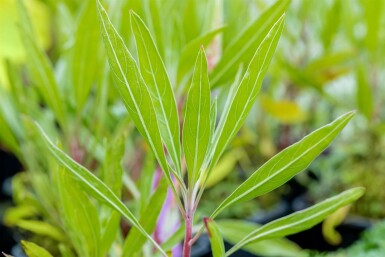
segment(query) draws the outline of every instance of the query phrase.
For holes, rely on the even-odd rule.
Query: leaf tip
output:
[[[212,222],[212,219],[208,217],[204,217],[203,219],[204,223],[205,226],[209,237],[211,237],[211,233],[209,227],[209,223]]]

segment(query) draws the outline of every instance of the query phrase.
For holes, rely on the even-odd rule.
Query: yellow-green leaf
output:
[[[139,60],[140,68],[144,81],[148,88],[151,98],[152,99],[158,122],[160,134],[178,173],[181,174],[180,153],[181,155],[180,138],[180,131],[178,115],[175,99],[169,78],[161,57],[148,29],[139,16],[133,12],[130,12],[131,24],[134,34],[136,42]]]
[[[21,242],[24,250],[28,257],[53,257],[48,251],[34,243],[22,240]]]
[[[188,175],[188,182],[191,187],[197,180],[201,171],[201,168],[208,148],[212,130],[211,129],[210,108],[211,110],[210,89],[208,74],[207,60],[203,49],[201,49],[198,54],[190,88],[188,92],[187,99],[185,106],[185,112],[183,130],[183,148],[186,160]]]
[[[280,121],[281,123],[285,124],[289,124],[301,122],[306,118],[306,114],[303,111],[299,106],[299,105],[292,101],[288,100],[281,100],[275,101],[266,96],[265,96],[261,98],[261,105],[264,111]]]
[[[225,253],[224,242],[219,229],[215,222],[212,219],[208,218],[204,218],[204,222],[207,230],[211,246],[212,252],[213,257],[224,257]]]
[[[333,197],[327,199],[313,206],[301,211],[296,212],[292,214],[271,222],[257,229],[246,236],[226,253],[226,256],[230,256],[234,252],[239,249],[248,244],[258,242],[266,239],[279,238],[305,230],[310,228],[317,224],[327,217],[327,216],[340,208],[349,204],[361,197],[365,193],[365,188],[358,187],[343,192]]]
[[[214,217],[225,208],[237,203],[249,200],[269,192],[285,183],[298,173],[302,171],[321,153],[326,149],[333,140],[354,116],[355,112],[350,112],[335,120],[335,121],[315,131],[296,143],[277,154],[256,171],[220,204],[211,216]]]

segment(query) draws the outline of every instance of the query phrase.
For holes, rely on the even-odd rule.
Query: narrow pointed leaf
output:
[[[35,220],[19,220],[15,225],[20,228],[24,230],[32,232],[33,234],[40,235],[45,237],[54,239],[58,241],[64,241],[65,237],[62,231],[61,231],[56,227],[50,224],[43,221]]]
[[[258,47],[264,39],[266,35],[274,25],[279,18],[284,14],[290,2],[289,0],[279,0],[263,13],[230,44],[225,50],[221,59],[211,74],[210,80],[213,87],[217,86],[233,77],[236,73],[240,64],[243,63],[248,63]]]
[[[183,148],[185,155],[187,168],[188,172],[189,184],[193,185],[198,177],[200,170],[206,154],[211,136],[211,125],[210,112],[211,110],[210,89],[207,66],[207,61],[203,48],[199,52],[196,62],[195,68],[191,85],[187,97],[183,129]]]
[[[99,242],[100,238],[100,226],[98,210],[89,197],[85,192],[81,190],[79,183],[70,174],[64,167],[58,167],[57,174],[53,174],[56,176],[56,182],[59,193],[59,200],[61,213],[60,213],[65,225],[65,231],[68,231],[68,235],[78,255],[86,257],[100,256],[100,246]]]
[[[151,237],[140,224],[136,218],[128,208],[120,200],[113,192],[110,188],[109,188],[97,177],[91,172],[76,162],[60,149],[56,146],[55,146],[44,132],[40,126],[36,124],[36,127],[45,143],[47,147],[59,163],[65,167],[70,171],[72,175],[78,179],[80,186],[96,198],[101,201],[108,206],[117,211],[124,217],[154,244],[165,257],[166,255],[160,247]]]
[[[356,70],[356,83],[357,87],[356,92],[356,100],[358,108],[366,117],[369,121],[371,118],[373,113],[374,107],[373,95],[373,91],[369,82],[369,80],[367,76],[369,74],[365,69],[366,67],[362,66],[364,65],[359,65]]]
[[[87,1],[78,23],[74,38],[74,44],[72,53],[71,70],[73,91],[75,95],[76,105],[76,110],[81,112],[88,97],[95,77],[98,65],[99,33],[97,24],[96,7],[95,1]]]
[[[156,226],[157,220],[162,208],[165,199],[167,194],[167,182],[163,179],[153,194],[148,201],[147,206],[141,214],[139,222],[141,223],[143,227],[149,234],[153,232]],[[133,228],[129,233],[124,243],[123,248],[122,256],[136,256],[137,252],[139,252],[146,241],[146,237],[142,235],[139,229]]]
[[[218,100],[219,99],[215,98],[212,103],[211,105],[210,112],[210,117],[211,131],[211,135],[214,135],[215,130],[216,126],[217,118]]]
[[[212,215],[214,217],[225,208],[226,208],[236,203],[246,201],[271,191],[287,182],[289,180],[294,176],[305,169],[318,155],[324,151],[333,140],[354,116],[355,112],[350,112],[335,120],[335,121],[315,131],[296,143],[277,154],[256,171],[244,182],[228,197],[222,202]]]
[[[217,225],[212,219],[208,218],[204,218],[204,222],[207,230],[211,246],[212,252],[213,257],[223,257],[225,256],[225,252],[224,243],[221,233]]]
[[[182,82],[188,74],[189,75],[191,76],[192,71],[194,67],[194,62],[196,54],[196,53],[200,48],[201,46],[206,47],[215,37],[221,33],[222,33],[225,28],[226,27],[221,27],[216,29],[215,29],[195,39],[186,45],[182,51],[178,65],[178,72],[177,74],[178,78],[178,82]]]
[[[130,11],[131,23],[136,42],[140,66],[141,73],[150,93],[151,98],[153,102],[159,126],[161,136],[178,172],[181,173],[180,154],[180,132],[178,114],[174,94],[164,64],[148,29],[138,15]]]
[[[53,257],[48,251],[34,243],[21,240],[23,241],[21,241],[24,252],[26,253],[28,257]]]
[[[63,101],[62,102],[58,86],[54,76],[53,68],[48,58],[39,47],[34,39],[33,31],[31,25],[26,9],[21,0],[18,0],[18,9],[21,23],[20,29],[22,40],[26,48],[29,71],[34,83],[37,87],[45,103],[52,109],[60,123],[64,124],[65,115]]]
[[[228,100],[226,104],[213,139],[213,146],[210,153],[212,157],[211,167],[215,166],[221,155],[227,146],[242,126],[255,101],[261,86],[263,79],[271,60],[283,28],[284,16],[282,16],[275,24],[260,45],[249,65],[239,85],[231,88],[230,91]]]
[[[242,247],[242,249],[247,251],[258,256],[283,257],[301,257],[308,256],[300,247],[293,242],[285,238],[275,238],[256,242],[248,244]],[[232,245],[236,245],[240,241],[246,236],[256,230],[262,226],[253,222],[242,220],[217,220],[216,223],[219,227],[224,239]]]
[[[111,69],[115,79],[117,89],[128,111],[136,126],[142,135],[148,142],[166,177],[170,186],[171,186],[176,197],[178,195],[172,181],[165,156],[162,142],[159,130],[158,123],[151,96],[138,68],[135,60],[130,53],[124,43],[122,38],[117,32],[110,20],[105,10],[98,0],[98,11],[101,28],[107,54]],[[179,174],[174,173],[175,177],[180,181],[182,180]]]
[[[355,201],[363,195],[366,189],[359,187],[345,191],[338,195],[325,200],[313,206],[301,211],[299,211],[269,223],[252,232],[244,238],[225,254],[228,256],[245,245],[268,239],[279,238],[299,232],[310,228],[319,223],[329,215],[340,208],[349,204]]]

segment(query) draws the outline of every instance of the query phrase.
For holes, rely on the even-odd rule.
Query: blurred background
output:
[[[343,0],[292,0],[288,7],[283,34],[256,103],[244,126],[220,161],[208,183],[208,190],[204,193],[199,211],[201,217],[208,214],[227,196],[228,192],[274,155],[311,132],[350,110],[357,110],[357,115],[328,149],[306,170],[283,187],[237,208],[222,213],[222,218],[239,218],[267,222],[266,212],[274,217],[305,207],[354,186],[366,186],[366,195],[346,210],[340,211],[327,227],[319,226],[325,245],[307,245],[300,239],[293,237],[301,247],[323,251],[339,249],[344,239],[334,237],[335,229],[345,219],[359,221],[352,233],[359,233],[351,239],[357,240],[362,231],[385,218],[385,14],[385,1]],[[58,0],[23,0],[23,7],[14,0],[0,0],[0,176],[1,180],[0,213],[3,223],[0,228],[0,249],[7,253],[19,239],[26,238],[40,243],[58,256],[62,256],[55,242],[62,242],[62,235],[71,230],[60,215],[57,199],[58,185],[53,174],[58,168],[25,121],[25,117],[31,117],[42,125],[52,138],[58,138],[64,150],[76,160],[107,180],[108,165],[102,165],[110,157],[107,152],[113,148],[118,137],[124,135],[123,180],[114,185],[129,205],[135,206],[135,192],[143,179],[143,170],[155,170],[153,157],[131,122],[114,88],[101,40],[94,1]],[[181,108],[195,59],[189,50],[204,45],[207,53],[212,76],[213,95],[218,95],[218,111],[238,68],[245,64],[247,58],[230,72],[221,77],[215,76],[215,68],[228,48],[272,3],[267,0],[216,0],[212,1],[190,0],[183,1],[169,0],[112,0],[103,2],[130,51],[136,54],[128,12],[132,9],[144,19],[156,42],[177,95],[177,101]],[[25,17],[19,8],[26,8]],[[66,247],[71,248],[71,244],[63,243]]]

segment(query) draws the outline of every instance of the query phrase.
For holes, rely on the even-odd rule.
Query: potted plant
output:
[[[92,116],[99,122],[94,133],[88,117],[83,115],[92,113],[87,106],[89,87],[86,93],[78,88],[73,89],[74,99],[67,99],[58,86],[54,72],[47,58],[31,39],[32,32],[24,6],[19,2],[22,35],[29,49],[32,76],[38,87],[39,96],[30,95],[36,102],[29,110],[20,100],[15,104],[30,117],[20,117],[24,138],[22,151],[28,172],[14,180],[15,201],[27,209],[11,209],[6,217],[8,222],[28,231],[33,231],[37,242],[44,245],[23,241],[23,246],[28,256],[103,256],[107,254],[127,256],[169,256],[173,251],[175,256],[190,257],[192,246],[204,231],[209,235],[213,256],[228,256],[240,249],[265,240],[274,240],[313,226],[338,209],[358,199],[364,192],[364,188],[353,188],[306,209],[273,221],[249,231],[225,253],[221,230],[226,230],[224,223],[213,221],[226,208],[262,195],[282,185],[307,167],[331,142],[354,116],[354,112],[347,113],[274,156],[237,187],[207,218],[197,220],[195,215],[208,180],[219,159],[241,127],[255,101],[283,28],[284,13],[290,1],[277,1],[228,46],[210,74],[208,62],[203,45],[213,37],[201,38],[192,44],[182,59],[197,55],[187,72],[188,62],[182,64],[184,69],[176,76],[176,64],[171,61],[163,63],[162,57],[172,61],[176,56],[166,51],[170,46],[161,47],[164,39],[157,34],[155,39],[141,18],[132,10],[128,16],[137,50],[134,58],[115,26],[121,24],[113,4],[109,6],[112,21],[100,1],[95,5],[91,2],[86,3],[80,20],[86,24],[94,22],[93,14],[97,12],[109,68],[100,61],[104,79],[95,90],[95,96],[89,105],[100,111]],[[134,125],[141,136],[134,139],[135,150],[141,151],[136,142],[143,141],[148,166],[142,164],[139,183],[123,173],[120,162],[125,151],[129,122]],[[107,74],[112,76],[119,96],[128,112],[130,119],[114,120],[111,129],[104,111],[111,104],[103,97],[110,82]],[[231,84],[223,108],[218,109],[216,100],[211,100],[211,88]],[[171,83],[182,77],[179,87],[186,87],[186,99],[180,119],[174,90]],[[123,182],[131,197],[127,204],[120,199]],[[84,79],[83,74],[78,74],[80,68],[70,61],[74,78]],[[156,2],[149,2],[154,20],[160,7]],[[78,27],[80,35],[89,29],[86,25]],[[156,34],[158,24],[153,20],[151,27]],[[161,234],[170,231],[174,234],[167,238]],[[56,101],[61,98],[66,99],[64,106]],[[244,70],[238,68],[241,63],[248,63]],[[93,81],[98,74],[93,72],[89,81]],[[35,114],[32,110],[41,110],[42,114]],[[229,82],[238,73],[234,83]],[[51,140],[61,138],[57,144]],[[47,106],[39,105],[41,99]],[[78,58],[75,51],[71,58]],[[81,47],[85,42],[77,42]],[[36,92],[34,88],[27,92]]]

